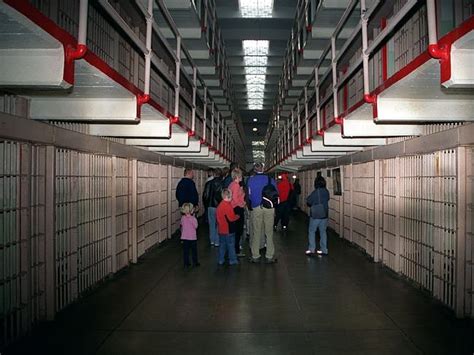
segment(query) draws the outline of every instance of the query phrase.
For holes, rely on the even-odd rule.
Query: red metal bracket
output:
[[[140,94],[138,95],[137,96],[137,104],[140,106],[150,101],[150,95],[148,94]]]
[[[443,60],[444,61],[449,59],[450,55],[450,47],[445,45],[434,44],[430,44],[428,47],[428,51],[431,57],[435,59]]]
[[[75,60],[83,58],[87,51],[87,46],[84,44],[78,44],[76,48],[69,46],[67,47],[66,52],[66,56],[67,60],[71,62]]]
[[[343,118],[339,116],[340,117],[336,117],[334,118],[334,122],[339,125],[343,124]]]
[[[308,32],[312,32],[312,27],[314,26],[310,25],[307,25],[306,28],[307,33]]]
[[[312,137],[308,137],[307,139],[306,137],[306,143],[311,143],[312,141]]]
[[[188,132],[188,136],[191,137],[195,136],[196,134],[196,132],[192,130],[189,130]]]
[[[321,129],[317,131],[316,134],[322,137],[324,137],[324,131],[325,130]]]
[[[173,124],[178,124],[179,122],[179,117],[177,116],[171,116],[170,119],[170,123]]]
[[[377,95],[375,94],[365,94],[364,97],[364,101],[369,104],[374,104],[376,103]]]

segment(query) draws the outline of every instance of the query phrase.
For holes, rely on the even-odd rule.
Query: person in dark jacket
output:
[[[219,247],[219,238],[217,230],[216,209],[222,199],[221,193],[223,188],[222,185],[222,170],[218,168],[214,170],[214,178],[206,183],[204,187],[203,198],[203,204],[207,208],[208,214],[210,246]]]
[[[328,255],[327,240],[327,229],[329,208],[328,203],[330,198],[330,194],[326,187],[326,180],[321,176],[317,176],[314,182],[314,186],[315,190],[307,197],[306,202],[310,208],[310,217],[308,231],[308,239],[309,243],[308,250],[306,250],[305,254],[310,256],[315,254],[316,247],[315,234],[318,228],[320,233],[320,248],[316,253],[320,255]]]
[[[223,188],[228,188],[233,181],[232,176],[233,169],[234,170],[237,166],[237,164],[235,163],[231,163],[229,168],[227,171],[227,168],[224,168],[223,175]]]
[[[298,178],[296,178],[293,184],[293,189],[292,191],[290,201],[291,199],[291,209],[296,209],[296,210],[300,209],[299,205],[299,201],[301,193],[301,186]]]
[[[180,208],[185,203],[192,203],[194,207],[199,205],[199,196],[197,191],[196,186],[193,180],[194,176],[194,173],[192,169],[184,169],[184,176],[179,182],[176,188],[176,198]]]

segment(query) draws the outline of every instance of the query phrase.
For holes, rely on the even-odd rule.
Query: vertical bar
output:
[[[381,208],[380,203],[380,189],[381,191],[380,184],[380,160],[375,160],[374,163],[374,223],[374,262],[379,262],[380,260],[379,250],[380,238],[380,212]]]
[[[111,179],[111,215],[110,219],[111,229],[111,247],[110,251],[111,263],[111,272],[114,273],[117,271],[117,248],[116,244],[117,234],[117,157],[113,156],[111,159],[112,170]]]
[[[20,144],[20,187],[19,191],[20,195],[19,203],[20,213],[20,265],[21,275],[20,301],[22,306],[21,329],[22,333],[29,329],[32,321],[31,288],[31,274],[30,270],[31,260],[31,242],[30,237],[31,233],[30,226],[30,215],[31,209],[30,205],[31,179],[31,146],[26,144]]]
[[[400,158],[396,156],[395,161],[395,219],[395,272],[401,272],[400,261],[400,212],[401,208],[400,195],[400,167],[401,169],[400,162]]]
[[[55,249],[55,171],[55,164],[56,154],[54,146],[46,146],[45,174],[45,237],[45,279],[46,285],[45,289],[46,297],[46,320],[53,320],[56,310],[56,294],[55,289],[56,267],[55,262],[56,258]]]
[[[331,38],[331,50],[332,68],[333,102],[333,110],[334,118],[335,120],[339,118],[338,96],[338,88],[337,81],[338,83],[337,73],[337,69],[336,48],[336,38],[334,34]]]
[[[138,256],[137,241],[137,179],[137,160],[133,158],[130,162],[131,186],[131,212],[132,216],[131,237],[131,243],[132,241],[131,250],[131,263],[137,263]]]
[[[457,184],[457,197],[456,201],[457,209],[457,226],[455,252],[456,257],[455,290],[456,297],[455,304],[456,317],[462,317],[466,315],[465,308],[467,301],[465,298],[467,293],[465,292],[466,272],[467,263],[466,262],[466,240],[467,236],[466,229],[466,220],[467,216],[466,211],[467,204],[466,195],[467,176],[466,165],[466,147],[457,147],[457,164],[456,168]]]
[[[176,39],[177,43],[176,44],[176,73],[175,84],[176,82],[175,91],[175,102],[174,115],[177,119],[179,116],[180,92],[180,82],[181,60],[181,36],[178,35]]]
[[[193,68],[193,78],[192,97],[192,115],[191,130],[194,135],[195,132],[196,110],[196,106],[197,88],[197,69],[194,65]]]

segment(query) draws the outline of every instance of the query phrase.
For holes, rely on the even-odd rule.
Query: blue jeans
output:
[[[219,234],[220,244],[219,246],[218,263],[220,265],[224,264],[225,260],[225,256],[226,252],[228,253],[229,263],[231,265],[238,264],[237,257],[235,251],[235,233],[225,235]]]
[[[219,246],[219,237],[217,231],[216,211],[216,207],[208,207],[208,211],[209,231],[210,243]]]
[[[316,219],[310,218],[309,223],[308,234],[308,238],[309,244],[308,248],[311,252],[315,252],[316,249],[315,234],[318,228],[320,233],[320,245],[322,253],[328,253],[327,244],[327,233],[326,231],[328,222],[328,218],[322,219]]]

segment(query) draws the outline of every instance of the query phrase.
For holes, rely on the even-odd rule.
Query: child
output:
[[[237,221],[240,217],[235,214],[231,204],[232,198],[232,192],[226,188],[222,192],[222,200],[219,204],[216,211],[219,240],[219,249],[218,264],[223,265],[226,252],[227,250],[230,265],[236,265],[238,262],[235,250],[235,232],[233,222]]]
[[[190,267],[189,251],[191,248],[192,259],[194,267],[200,266],[197,255],[197,235],[196,230],[198,226],[197,219],[192,215],[194,208],[191,203],[184,203],[181,208],[181,211],[183,215],[181,219],[181,239],[183,242],[183,251],[184,267],[186,268]]]

